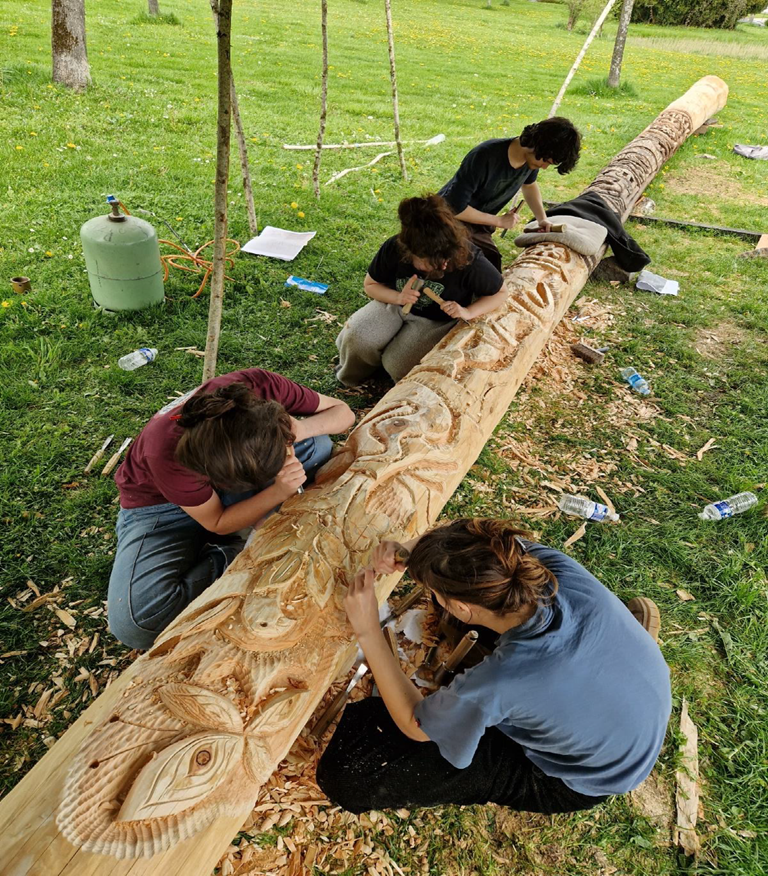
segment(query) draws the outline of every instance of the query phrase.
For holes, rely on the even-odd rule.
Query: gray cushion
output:
[[[554,232],[538,233],[533,231],[539,226],[535,220],[525,227],[524,232],[515,239],[515,244],[519,247],[526,247],[537,243],[551,241],[563,243],[582,255],[593,255],[597,253],[605,241],[607,230],[603,225],[578,217],[565,215],[549,217],[549,221],[553,224],[562,224],[566,226],[564,232]]]

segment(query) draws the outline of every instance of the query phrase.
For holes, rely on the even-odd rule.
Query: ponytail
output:
[[[500,615],[517,611],[525,606],[551,601],[557,592],[558,582],[553,572],[536,559],[527,553],[519,538],[530,538],[528,533],[515,527],[508,521],[497,519],[463,518],[439,527],[424,535],[413,548],[407,566],[414,579],[445,598],[482,606]]]
[[[293,444],[294,438],[290,416],[281,404],[256,397],[244,384],[233,383],[208,393],[199,392],[184,404],[178,422],[183,431],[175,452],[176,459],[182,465],[204,476],[212,486],[230,490],[260,489],[275,477],[285,462],[287,447]]]

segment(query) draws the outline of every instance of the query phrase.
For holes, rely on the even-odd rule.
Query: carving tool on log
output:
[[[102,476],[108,476],[116,466],[122,453],[129,445],[133,441],[132,436],[125,439],[116,452],[109,460],[101,472]]]
[[[114,433],[106,438],[102,445],[91,458],[84,470],[84,473],[89,474],[96,463],[100,461],[104,454],[107,448],[114,439]]]
[[[455,674],[457,669],[461,662],[472,649],[475,645],[478,639],[478,632],[475,630],[469,630],[450,655],[435,672],[434,679],[436,684],[441,685],[448,680],[449,676]]]
[[[363,661],[346,687],[334,699],[318,720],[311,732],[312,736],[319,740],[336,717],[348,698],[352,690],[368,671],[368,666]]]

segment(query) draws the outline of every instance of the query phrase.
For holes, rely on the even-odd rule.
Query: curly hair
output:
[[[280,403],[255,396],[244,384],[232,383],[208,393],[198,392],[183,405],[178,421],[183,430],[175,452],[176,460],[184,466],[204,476],[211,485],[227,490],[241,490],[261,487],[276,476],[284,464],[288,448],[295,440],[290,416]]]
[[[408,569],[414,579],[446,599],[457,600],[481,606],[500,615],[517,611],[525,606],[551,601],[557,592],[558,582],[553,572],[525,551],[518,539],[531,537],[528,533],[515,527],[511,522],[501,519],[461,518],[432,530],[421,537],[412,550],[408,562]]]
[[[457,219],[447,202],[438,194],[426,194],[422,196],[403,199],[399,204],[398,213],[401,225],[398,241],[402,257],[408,262],[415,258],[426,260],[438,270],[453,271],[462,269],[473,260],[473,253],[468,233],[463,223]],[[442,263],[447,261],[447,265],[443,270]]]
[[[520,135],[519,140],[521,146],[533,149],[537,159],[552,161],[557,167],[559,175],[571,172],[575,167],[579,159],[581,144],[581,134],[569,119],[555,116],[525,127]]]

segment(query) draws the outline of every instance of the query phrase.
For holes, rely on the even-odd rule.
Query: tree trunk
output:
[[[568,32],[572,31],[574,27],[578,17],[578,12],[569,9],[569,13],[566,28]]]
[[[231,64],[231,18],[232,0],[220,0],[215,17],[217,24],[218,72],[217,158],[214,203],[214,251],[212,271],[207,336],[203,372],[203,382],[215,376],[218,350],[224,288],[227,227],[227,190],[229,174],[229,162],[231,127],[231,91],[232,87]]]
[[[327,15],[327,0],[321,0],[322,61],[321,100],[321,107],[319,127],[312,175],[314,191],[316,198],[320,198],[319,173],[326,125],[327,109],[328,60]]]
[[[628,29],[634,4],[634,0],[623,0],[609,73],[608,78],[608,86],[614,88],[618,88],[620,84],[620,78],[621,70]]]
[[[148,0],[148,14],[151,16],[159,16],[159,4],[158,0]]]
[[[388,39],[388,45],[393,104],[394,132],[401,171],[403,179],[407,180],[407,173],[404,158],[402,143],[400,137],[400,131],[399,108],[395,56],[394,39],[391,9],[391,0],[384,0]]]
[[[52,80],[77,90],[85,89],[91,80],[86,46],[85,7],[84,0],[52,0]]]
[[[156,855],[130,866],[131,876],[207,876],[250,811],[261,787],[290,748],[334,678],[349,665],[357,648],[342,605],[345,586],[383,537],[404,541],[427,530],[481,451],[552,332],[582,288],[601,254],[587,258],[556,242],[529,247],[505,274],[511,295],[502,311],[457,327],[367,414],[306,494],[289,499],[258,531],[251,545],[220,578],[168,627],[152,649],[111,685],[0,804],[0,836],[4,837],[4,861],[17,876],[43,872],[48,876],[87,871],[90,876],[115,876],[128,870],[117,858]],[[705,77],[669,107],[609,163],[590,186],[625,218],[649,182],[691,133],[726,104],[727,85],[715,77]],[[378,579],[376,592],[382,601],[400,579],[398,573]],[[96,860],[87,852],[109,856]]]
[[[548,117],[553,117],[556,113],[564,96],[568,86],[579,67],[586,53],[589,46],[602,26],[607,16],[616,0],[609,0],[594,25],[592,30],[586,40],[564,82],[553,104]]]

